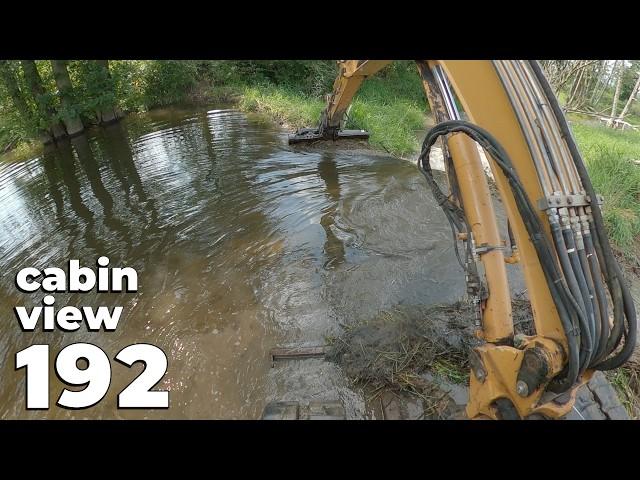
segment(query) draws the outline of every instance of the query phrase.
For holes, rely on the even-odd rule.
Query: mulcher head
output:
[[[293,134],[289,135],[288,143],[290,144],[314,142],[324,140],[358,139],[369,139],[369,133],[364,130],[339,130],[335,132],[335,134],[321,132],[319,128],[303,128],[298,130]]]

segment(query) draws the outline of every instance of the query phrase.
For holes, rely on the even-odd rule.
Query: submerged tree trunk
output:
[[[83,131],[84,127],[81,119],[74,109],[73,100],[73,89],[67,68],[67,62],[64,60],[52,60],[51,62],[54,77],[59,93],[61,105],[61,114],[67,133],[71,136],[75,135]]]
[[[635,99],[637,95],[640,88],[640,73],[639,71],[638,76],[636,82],[630,96],[627,101],[622,111],[618,117],[621,120],[623,120],[627,113],[632,103]]]
[[[56,111],[48,102],[42,80],[34,60],[21,60],[21,64],[24,76],[34,100],[41,118],[45,120],[49,128],[51,136],[56,140],[67,135],[64,127],[56,116]]]
[[[96,113],[99,123],[111,123],[117,121],[123,116],[121,111],[118,108],[115,101],[115,95],[113,87],[111,75],[109,69],[109,65],[108,60],[96,60],[95,62],[100,72],[100,74],[104,83],[104,88],[112,94],[111,100],[104,105],[97,108]]]

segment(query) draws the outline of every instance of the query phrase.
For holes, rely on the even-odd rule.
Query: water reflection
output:
[[[325,184],[327,196],[329,200],[326,205],[322,210],[322,215],[320,222],[325,231],[326,239],[324,250],[327,260],[324,264],[324,268],[333,268],[345,262],[345,248],[343,242],[337,237],[332,228],[335,223],[335,217],[340,199],[340,187],[337,164],[330,154],[323,154],[321,159],[318,163],[318,173]]]
[[[463,285],[450,246],[449,229],[413,165],[366,151],[310,151],[289,149],[284,132],[260,117],[222,109],[157,111],[79,136],[24,163],[0,164],[0,297],[0,418],[40,417],[59,418],[258,418],[266,400],[317,391],[329,396],[350,391],[339,371],[294,373],[270,368],[268,352],[274,345],[301,341],[318,343],[340,324],[354,322],[398,303],[444,301],[463,293]],[[116,409],[116,395],[138,372],[114,365],[111,389],[104,400],[86,411],[69,411],[54,407],[44,413],[24,411],[24,374],[13,369],[15,352],[33,343],[48,343],[56,353],[63,345],[84,340],[100,346],[111,356],[129,343],[149,342],[165,350],[169,359],[169,371],[159,386],[172,392],[170,411],[125,411]],[[71,257],[91,266],[99,255],[108,255],[112,265],[135,267],[141,285],[138,293],[56,294],[57,305],[125,306],[119,329],[109,334],[89,332],[83,327],[74,333],[46,332],[21,333],[12,310],[15,305],[36,306],[43,294],[21,294],[12,286],[16,272],[26,266],[64,266]],[[53,405],[63,385],[53,377],[51,391]]]

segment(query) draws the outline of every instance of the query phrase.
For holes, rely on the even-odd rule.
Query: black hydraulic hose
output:
[[[596,295],[594,282],[590,265],[587,257],[586,247],[582,249],[578,249],[578,256],[582,272],[586,281],[587,290],[590,298],[590,302],[594,323],[593,347],[591,363],[595,363],[595,359],[597,358],[597,354],[601,349],[601,344],[603,343],[601,333],[601,323],[600,312],[598,302]],[[583,243],[584,241],[584,234],[583,236]]]
[[[589,261],[590,269],[599,310],[600,332],[601,341],[594,357],[594,362],[599,362],[602,358],[606,346],[606,342],[609,336],[609,325],[608,302],[601,275],[601,271],[595,251],[592,238],[590,233],[585,233],[584,238],[586,255]]]
[[[613,356],[597,364],[594,368],[604,370],[616,368],[628,360],[635,348],[637,331],[637,321],[635,307],[627,286],[623,280],[620,268],[612,252],[602,214],[597,200],[597,196],[590,179],[585,165],[579,152],[575,141],[555,96],[538,62],[530,60],[529,64],[541,87],[553,112],[574,162],[576,169],[587,194],[591,200],[591,211],[594,225],[594,242],[598,253],[602,253],[602,258],[599,258],[600,266],[604,264],[605,280],[609,288],[613,302],[614,314],[614,323],[611,335],[614,339],[624,329],[625,345]],[[607,342],[606,357],[613,352],[612,345],[619,342]],[[627,329],[622,328],[625,317]]]
[[[615,300],[615,295],[611,294],[611,295],[614,301],[613,310],[613,328],[609,328],[609,335],[602,340],[605,341],[605,348],[603,354],[603,359],[616,349],[618,347],[623,335],[622,322],[621,316],[626,314],[623,309],[616,308],[618,304]],[[602,246],[598,234],[592,237],[595,249],[598,254],[598,260],[601,266],[604,259],[604,255]],[[610,292],[612,292],[611,284],[612,282],[606,268],[601,270],[606,283]],[[591,232],[596,228],[593,222],[591,220],[590,225]],[[624,305],[621,290],[619,301]]]
[[[625,363],[632,354],[636,344],[636,322],[634,301],[629,291],[624,282],[620,282],[622,285],[622,293],[625,316],[627,317],[628,328],[623,331],[624,339],[624,346],[616,355],[605,360],[593,367],[602,370],[609,370],[617,368]],[[619,278],[622,278],[622,273],[617,262],[615,262],[613,267],[616,274]],[[620,338],[615,344],[615,348],[617,348]]]
[[[564,276],[566,283],[578,306],[581,311],[578,317],[581,332],[580,339],[581,347],[579,357],[580,363],[579,374],[583,373],[589,364],[593,349],[593,340],[587,324],[585,311],[578,282],[571,264],[568,253],[568,247],[565,242],[565,239],[557,222],[550,223],[552,236],[555,244],[556,250]]]
[[[595,331],[595,322],[591,300],[588,291],[586,280],[580,262],[573,230],[570,228],[563,229],[563,234],[567,248],[567,251],[575,277],[578,283],[581,299],[579,303],[583,308],[583,310],[586,315],[587,323],[592,340],[592,348],[596,346]]]
[[[576,381],[579,368],[579,362],[577,317],[582,313],[566,285],[555,261],[553,250],[546,236],[541,222],[505,150],[489,132],[469,122],[458,120],[454,120],[441,123],[432,128],[426,135],[418,163],[422,170],[428,167],[430,149],[441,135],[460,132],[464,133],[482,146],[504,173],[512,189],[517,207],[535,249],[567,339],[568,355],[568,362],[564,371],[550,382],[549,388],[558,393],[568,390]]]

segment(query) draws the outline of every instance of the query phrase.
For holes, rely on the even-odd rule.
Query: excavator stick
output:
[[[595,371],[618,368],[630,357],[636,342],[636,314],[633,301],[612,252],[600,209],[601,198],[594,190],[587,171],[561,109],[539,65],[534,61],[452,61],[416,60],[417,66],[436,125],[427,133],[417,164],[455,232],[455,242],[462,241],[465,247],[465,269],[468,295],[476,307],[476,334],[481,344],[469,350],[470,388],[467,415],[471,418],[525,418],[537,415],[552,418],[564,417],[573,407],[579,386],[591,380]],[[364,79],[386,66],[390,61],[341,60],[339,73],[317,129],[301,129],[289,139],[290,143],[367,136],[366,132],[341,131],[344,115]],[[511,294],[504,263],[518,263],[522,269],[534,318],[535,333],[530,335],[515,334],[511,308]],[[501,238],[481,156],[486,156],[508,219],[511,255],[504,255],[506,240]],[[441,142],[449,190],[443,193],[430,168],[429,153],[436,142]]]
[[[365,79],[379,71],[392,61],[386,60],[344,60],[339,62],[339,73],[334,83],[333,90],[327,100],[327,104],[317,128],[303,128],[298,130],[293,134],[289,136],[289,144],[313,142],[324,140],[359,139],[369,139],[369,133],[364,130],[343,130],[342,126],[344,117],[356,93]]]

